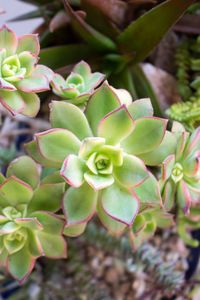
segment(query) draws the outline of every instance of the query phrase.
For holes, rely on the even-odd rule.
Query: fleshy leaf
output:
[[[41,231],[42,232],[38,232],[37,235],[40,241],[43,251],[44,255],[50,258],[55,259],[62,258],[66,258],[67,256],[67,248],[65,239],[61,236],[56,235],[49,233],[48,233]]]
[[[160,145],[152,151],[138,155],[144,162],[147,165],[151,166],[155,166],[159,165],[165,160],[167,156],[174,154],[176,150],[176,145],[177,145],[175,136],[170,132],[166,130],[165,135]]]
[[[122,143],[123,146],[128,153],[137,155],[140,154],[146,153],[154,149],[159,146],[162,141],[164,137],[165,132],[167,123],[167,120],[158,118],[145,117],[147,118],[142,118],[135,121],[135,128],[128,138],[125,139]]]
[[[26,116],[30,117],[34,117],[38,114],[40,107],[40,100],[38,96],[34,93],[25,93],[21,91],[19,91],[19,93],[21,96],[23,100],[25,105],[23,109],[22,109],[20,113]]]
[[[131,225],[133,222],[139,210],[139,203],[138,199],[134,193],[132,193],[127,189],[115,183],[111,186],[107,188],[102,191],[101,199],[102,207],[104,210],[106,214],[112,218],[127,225]]]
[[[17,46],[17,37],[15,33],[5,25],[1,27],[0,32],[0,48],[5,48],[7,52],[7,55],[11,55],[15,53]]]
[[[84,177],[88,184],[96,191],[103,189],[113,184],[114,180],[113,176],[111,175],[99,175],[101,174],[95,175],[89,172],[86,172],[84,175]]]
[[[57,162],[58,163],[49,160],[45,158],[41,154],[38,148],[36,141],[32,141],[24,145],[24,147],[29,156],[31,156],[35,161],[43,166],[48,167],[52,167],[59,168],[61,165],[61,163]]]
[[[81,186],[81,187],[77,189],[71,188],[68,189],[64,196],[63,203],[64,210],[67,222],[67,225],[72,225],[84,223],[90,220],[95,212],[96,209],[97,193],[86,183]]]
[[[39,42],[38,35],[34,34],[25,34],[27,35],[22,35],[22,36],[18,38],[18,42],[17,53],[20,53],[24,51],[28,51],[38,56],[40,51],[40,46]]]
[[[12,276],[22,283],[28,276],[31,272],[34,266],[35,262],[35,260],[29,252],[28,248],[25,244],[24,248],[19,251],[8,257],[8,263],[7,261],[8,269],[9,271]]]
[[[171,181],[167,181],[167,182],[164,187],[164,189],[162,193],[162,197],[165,210],[169,211],[173,208],[175,199],[175,194],[176,188],[175,184]]]
[[[149,176],[146,168],[142,160],[132,155],[124,155],[123,159],[123,163],[122,166],[114,168],[114,175],[117,180],[123,185],[127,187],[131,187],[136,186],[140,184]]]
[[[152,117],[153,115],[153,109],[150,98],[143,98],[145,99],[140,99],[135,101],[128,106],[128,110],[134,120],[144,117]]]
[[[7,91],[16,91],[17,90],[15,86],[2,78],[0,78],[0,88]]]
[[[114,145],[119,143],[127,137],[128,137],[133,130],[134,126],[134,122],[132,118],[128,112],[126,108],[126,106],[122,105],[122,106],[111,112],[102,118],[98,126],[98,136],[105,138],[107,143],[110,144],[114,144]]]
[[[48,78],[42,75],[34,75],[32,74],[31,76],[23,79],[16,83],[17,88],[22,91],[28,93],[36,92],[37,93],[49,90],[49,83]]]
[[[97,213],[99,218],[102,223],[106,228],[110,234],[117,236],[121,235],[126,228],[126,225],[122,223],[115,220],[105,213],[104,208],[103,210],[102,205],[100,201],[98,201],[97,209]]]
[[[79,153],[79,157],[80,157],[86,160],[91,154],[101,149],[102,147],[105,143],[105,139],[100,137],[91,137],[93,138],[88,138],[84,139],[84,140],[80,148]]]
[[[171,154],[173,155],[168,156],[165,160],[162,165],[162,180],[167,180],[171,175],[175,162],[175,155]]]
[[[31,199],[33,194],[33,190],[32,189],[29,185],[24,182],[13,176],[7,179],[0,187],[0,203],[3,207],[8,206],[8,204],[12,206],[16,206],[18,204],[28,204]],[[4,202],[6,198],[7,202]]]
[[[183,180],[181,180],[178,185],[177,192],[177,201],[179,206],[183,211],[186,214],[188,214],[190,210],[190,208],[192,201],[191,195],[187,185]]]
[[[161,199],[159,184],[155,177],[149,172],[149,176],[142,184],[137,186],[133,189],[139,199],[140,202],[146,204],[144,205],[157,206],[162,205],[162,197]]]
[[[74,105],[72,104],[59,101],[53,101],[51,105],[50,106],[51,111],[50,115],[50,119],[52,127],[57,128],[62,128],[67,129],[73,133],[81,140],[85,139],[84,138],[92,136],[92,133],[87,120],[85,116],[81,110]]]
[[[34,217],[42,224],[43,228],[43,230],[41,231],[54,235],[61,235],[63,231],[64,226],[64,222],[61,218],[54,214],[50,212],[46,211],[36,211],[32,213],[31,212],[30,217]]]
[[[42,210],[54,212],[58,211],[58,210],[61,206],[62,194],[63,196],[64,190],[64,183],[59,183],[55,184],[41,184],[39,188],[35,190],[33,197],[30,203],[28,208],[29,212],[32,212]]]
[[[86,109],[86,116],[94,134],[95,136],[97,133],[97,127],[99,123],[100,120],[107,114],[120,106],[120,102],[118,98],[111,88],[109,86],[106,82],[100,88],[96,90],[96,91],[91,97],[88,102]]]
[[[62,163],[67,156],[67,155],[72,154],[77,154],[81,143],[80,142],[73,133],[65,129],[51,129],[44,132],[37,134],[36,133],[36,138],[41,154],[48,160],[62,164]]]
[[[67,157],[64,162],[62,168],[60,172],[61,175],[66,181],[69,185],[74,187],[77,188],[81,186],[83,184],[84,180],[84,174],[86,167],[85,168],[85,163],[82,159],[77,156],[72,154]]]
[[[34,189],[36,188],[39,183],[40,177],[40,173],[41,169],[40,168],[30,157],[26,156],[22,156],[18,158],[11,162],[7,170],[7,177],[14,175],[15,176],[23,181],[27,183]]]
[[[87,223],[80,223],[82,224],[71,225],[67,225],[65,226],[63,234],[70,237],[76,237],[82,234],[84,231],[86,227]]]
[[[20,53],[18,56],[20,62],[21,68],[25,68],[26,70],[26,76],[29,76],[33,71],[38,60],[37,57],[29,52],[25,51],[25,52]]]
[[[0,90],[0,103],[13,115],[14,115],[21,112],[24,109],[25,105],[23,98],[19,92],[17,91],[10,92],[12,91],[10,91]]]

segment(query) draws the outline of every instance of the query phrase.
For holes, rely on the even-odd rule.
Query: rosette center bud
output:
[[[21,218],[22,216],[22,212],[21,212],[15,208],[13,207],[7,207],[2,210],[2,211],[5,217],[6,217],[10,220],[15,220],[17,218]]]
[[[16,82],[22,79],[26,73],[26,68],[22,67],[21,66],[20,61],[18,55],[15,55],[8,57],[3,60],[2,66],[1,70],[2,76],[6,81],[11,82]]]
[[[172,175],[171,176],[174,182],[176,183],[180,181],[183,177],[183,168],[181,164],[180,163],[176,163],[172,171]]]

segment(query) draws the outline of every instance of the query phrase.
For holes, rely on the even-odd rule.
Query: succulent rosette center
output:
[[[24,68],[23,65],[20,60],[20,55],[16,55],[18,54],[5,58],[2,62],[1,73],[2,77],[5,80],[9,82],[17,82],[24,78],[25,75],[27,70],[25,66]],[[5,52],[6,54],[6,49]]]
[[[180,163],[176,163],[172,170],[171,178],[172,178],[175,183],[179,182],[183,177],[184,176],[183,169],[182,165]]]

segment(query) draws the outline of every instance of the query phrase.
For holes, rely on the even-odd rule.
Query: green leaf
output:
[[[13,254],[8,257],[8,270],[12,276],[22,283],[28,276],[31,272],[34,266],[35,262],[35,260],[30,253],[26,244],[21,250],[16,253]]]
[[[133,21],[117,38],[119,46],[127,52],[132,52],[135,54],[134,59],[134,63],[139,62],[145,59],[154,48],[158,44],[165,34],[178,20],[185,11],[194,1],[192,0],[168,0],[152,9],[144,14],[135,21]]]
[[[122,166],[114,168],[114,175],[117,180],[123,185],[127,187],[132,187],[140,184],[149,176],[146,168],[142,160],[132,155],[124,155],[123,159],[123,163]]]
[[[161,143],[157,148],[152,151],[145,153],[137,155],[144,161],[146,165],[152,166],[156,166],[161,164],[168,156],[174,154],[176,150],[176,139],[174,135],[171,132],[167,131],[166,130],[165,135]]]
[[[149,152],[149,151],[153,150],[160,145],[164,137],[167,123],[167,120],[158,118],[151,117],[147,117],[145,118],[141,118],[135,121],[135,128],[128,138],[125,139],[122,143],[123,146],[126,151],[131,154],[137,155]]]
[[[0,30],[0,48],[5,48],[7,52],[7,57],[15,53],[17,46],[18,41],[17,38],[16,34],[10,29],[5,25],[3,25]]]
[[[182,209],[185,214],[188,214],[190,210],[190,208],[192,201],[191,192],[190,194],[189,188],[187,184],[187,183],[182,180],[181,180],[178,185],[177,192],[177,198],[178,206]]]
[[[80,223],[82,224],[70,225],[65,226],[63,234],[70,237],[76,237],[82,234],[84,231],[86,227],[87,223]]]
[[[67,250],[66,243],[65,239],[61,236],[56,235],[49,233],[48,233],[41,231],[42,232],[38,232],[37,235],[40,241],[44,255],[50,258],[56,259],[61,258],[66,258],[67,254]]]
[[[40,242],[37,236],[37,232],[36,232],[29,230],[28,233],[28,244],[29,250],[32,256],[36,257],[40,257],[40,256],[44,255],[42,247]]]
[[[138,199],[134,193],[132,193],[128,190],[116,183],[111,186],[107,188],[102,191],[101,199],[102,207],[106,214],[112,218],[127,225],[131,225],[133,222],[139,210],[139,203]]]
[[[128,106],[128,110],[134,120],[144,117],[152,117],[153,115],[153,108],[151,102],[152,101],[148,98],[143,98],[145,99],[140,99],[135,101]]]
[[[61,202],[64,191],[65,184],[63,183],[58,183],[56,184],[41,184],[35,191],[32,199],[29,205],[28,210],[30,212],[38,211],[41,210],[55,212],[61,207]]]
[[[67,129],[73,133],[81,140],[85,139],[84,138],[92,136],[92,133],[87,120],[84,114],[79,108],[72,104],[63,102],[61,101],[53,101],[50,105],[50,120],[52,127],[57,128],[62,128]]]
[[[58,46],[42,49],[40,53],[40,63],[45,65],[53,69],[56,69],[62,67],[66,65],[77,63],[80,59],[80,54],[81,52],[81,57],[82,59],[86,59],[93,55],[93,53],[90,47],[86,45],[82,44],[71,44],[64,46]],[[76,50],[79,49],[79,51]]]
[[[65,216],[66,214],[67,225],[72,225],[84,223],[90,220],[95,212],[96,208],[97,197],[97,193],[86,183],[81,186],[81,187],[77,189],[73,188],[69,188],[66,193],[65,193],[63,202],[64,210]]]
[[[140,202],[151,206],[161,206],[162,204],[162,199],[160,193],[160,189],[159,184],[155,177],[149,172],[149,176],[141,185],[137,186],[134,188],[133,189],[139,199]]]
[[[60,173],[61,175],[65,180],[68,184],[76,188],[80,187],[83,184],[84,180],[84,173],[86,169],[85,163],[82,159],[77,156],[72,154],[73,155],[69,155],[65,160],[62,166]]]
[[[86,116],[94,134],[95,135],[97,135],[97,127],[100,120],[107,114],[120,106],[120,102],[118,98],[114,92],[109,86],[107,83],[104,83],[92,96],[89,101],[86,108]]]
[[[63,231],[64,223],[64,221],[56,215],[50,212],[44,211],[36,211],[29,215],[30,217],[34,217],[42,224],[43,228],[42,232],[48,233],[54,235],[61,235]]]
[[[80,35],[83,40],[96,50],[100,52],[108,50],[110,51],[114,51],[116,50],[116,46],[114,42],[109,38],[96,30],[88,24],[70,7],[69,2],[70,1],[64,0],[64,6],[67,13],[70,17],[72,26],[76,32]]]
[[[8,91],[1,89],[0,92],[0,101],[3,106],[10,112],[11,112],[12,115],[16,115],[17,113],[21,113],[25,106],[24,100],[19,91]]]
[[[113,184],[114,180],[113,176],[111,175],[102,175],[98,174],[98,175],[93,174],[88,171],[84,175],[84,177],[88,184],[96,191],[103,189]]]
[[[165,210],[170,211],[173,207],[175,203],[175,196],[176,188],[175,184],[171,181],[167,181],[167,183],[166,183],[162,192],[162,197]]]
[[[21,91],[19,91],[19,93],[21,96],[23,100],[25,105],[21,111],[20,113],[26,116],[31,117],[35,117],[37,115],[40,108],[40,99],[37,94],[33,93],[25,93]]]
[[[15,206],[19,204],[28,204],[31,199],[33,194],[33,190],[32,189],[29,185],[24,182],[13,176],[7,179],[0,187],[0,205],[4,207],[9,206]]]
[[[41,133],[35,134],[36,138],[40,152],[45,158],[51,161],[62,164],[65,158],[70,154],[77,154],[79,150],[79,148],[81,144],[74,134],[69,131],[65,129],[61,129],[57,128],[55,129],[51,129]]]
[[[130,135],[134,128],[134,122],[127,110],[125,105],[122,105],[122,106],[111,112],[102,118],[99,123],[98,128],[98,136],[102,137],[106,139],[106,143],[115,145],[120,143],[123,140]]]
[[[41,169],[40,168],[30,157],[26,156],[22,156],[18,158],[11,162],[7,170],[6,176],[9,177],[13,175],[25,182],[27,183],[34,189],[38,186],[40,179],[40,173]]]
[[[30,142],[25,144],[24,147],[28,155],[32,157],[35,161],[43,166],[48,167],[52,167],[59,168],[61,164],[58,161],[57,163],[47,159],[43,157],[39,151],[36,141],[32,141]]]
[[[124,224],[115,220],[106,214],[102,207],[101,201],[98,201],[97,209],[97,213],[99,218],[103,225],[108,231],[111,235],[113,235],[117,236],[121,235],[126,228],[127,226]]]
[[[17,53],[20,53],[24,51],[29,51],[37,56],[39,55],[40,49],[39,40],[37,35],[35,34],[27,34],[25,35],[21,35],[23,36],[19,37],[18,42]]]

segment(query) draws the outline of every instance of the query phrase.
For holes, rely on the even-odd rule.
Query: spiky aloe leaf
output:
[[[126,52],[134,52],[134,64],[141,61],[148,56],[148,55],[153,49],[160,41],[165,34],[177,21],[185,11],[194,1],[192,0],[169,0],[162,3],[154,8],[143,15],[138,19],[130,24],[117,38],[119,46]]]

